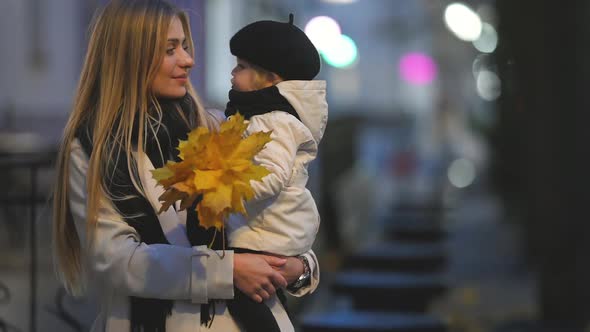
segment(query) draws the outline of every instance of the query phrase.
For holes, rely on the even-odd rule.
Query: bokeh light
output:
[[[405,81],[411,84],[418,85],[423,85],[428,84],[434,81],[437,75],[438,70],[436,64],[432,58],[425,54],[416,52],[406,54],[400,59],[398,67],[401,77]]]
[[[341,29],[337,21],[330,17],[326,16],[318,16],[311,19],[306,25],[304,29],[305,33],[312,42],[317,49],[321,52],[325,50],[331,44],[341,35]]]
[[[449,29],[452,32],[460,39],[466,41],[474,41],[478,39],[482,31],[482,22],[478,14],[462,3],[452,3],[446,7],[444,14],[444,20],[446,25]]]
[[[337,68],[347,68],[353,66],[357,62],[358,56],[358,51],[355,42],[348,36],[341,34],[340,36],[334,39],[328,44],[320,52],[324,60],[330,65]]]
[[[450,183],[454,186],[458,188],[464,188],[470,185],[474,182],[476,174],[474,164],[470,161],[464,158],[460,158],[452,162],[447,172],[448,178]]]
[[[472,64],[472,71],[474,79],[477,79],[477,77],[482,70],[494,71],[495,67],[496,67],[494,59],[490,54],[478,54],[475,58]]]
[[[473,42],[474,47],[481,52],[486,53],[492,53],[496,49],[498,42],[498,36],[496,31],[494,27],[490,24],[483,22],[481,33],[478,39]]]
[[[477,92],[479,96],[483,99],[488,101],[492,101],[496,99],[500,96],[501,92],[501,82],[497,74],[491,71],[487,70],[482,70],[477,74],[476,84]]]

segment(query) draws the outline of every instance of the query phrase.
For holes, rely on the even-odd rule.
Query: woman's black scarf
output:
[[[229,91],[229,101],[226,106],[225,115],[228,117],[238,112],[247,120],[254,115],[259,115],[278,110],[286,112],[300,119],[296,111],[283,95],[282,97],[276,85],[262,89],[253,91],[242,92],[233,89]]]
[[[162,229],[156,212],[148,200],[139,193],[133,185],[127,167],[127,158],[125,152],[121,149],[118,160],[110,164],[107,170],[107,180],[108,188],[114,197],[133,197],[129,199],[114,199],[113,204],[123,216],[126,223],[133,227],[138,233],[143,243],[150,244],[169,244]],[[161,125],[155,134],[147,127],[144,131],[146,139],[145,152],[156,169],[162,167],[167,160],[179,160],[176,148],[179,139],[185,140],[191,128],[195,127],[197,122],[194,101],[187,95],[183,98],[158,100],[162,110]],[[165,332],[166,317],[172,314],[173,300],[141,298],[131,296],[130,301],[131,332]],[[216,236],[213,228],[207,230],[198,225],[198,216],[194,209],[196,203],[187,210],[186,230],[189,241],[193,246],[208,245],[213,241],[212,249],[221,250],[223,246],[220,236]],[[92,154],[92,129],[88,122],[78,130],[76,135],[88,156]],[[207,324],[211,321],[210,310],[210,303],[201,305],[201,324]],[[187,124],[176,110],[179,105],[189,124]],[[158,117],[153,106],[148,112],[154,117]],[[134,130],[134,144],[138,144],[135,129]],[[162,154],[158,148],[158,141]]]

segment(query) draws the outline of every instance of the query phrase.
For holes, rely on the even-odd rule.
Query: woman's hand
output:
[[[279,265],[274,265],[271,263],[270,265],[282,275],[287,282],[287,284],[291,284],[297,280],[304,272],[305,267],[304,267],[303,263],[299,258],[295,257],[285,257],[286,263]]]
[[[257,302],[261,302],[268,299],[275,293],[277,288],[282,288],[286,287],[288,283],[284,276],[275,269],[280,269],[287,263],[287,259],[271,256],[256,254],[241,253],[243,254],[234,254],[234,285],[244,293]]]

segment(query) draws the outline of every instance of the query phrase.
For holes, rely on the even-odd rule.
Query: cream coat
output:
[[[250,181],[255,193],[254,199],[246,204],[248,219],[238,214],[230,216],[228,225],[230,246],[244,248],[290,256],[299,255],[311,249],[319,227],[320,219],[316,205],[310,192],[306,187],[308,180],[308,165],[316,158],[319,144],[325,129],[328,117],[328,106],[326,100],[326,81],[300,81],[290,80],[276,84],[280,94],[286,98],[296,111],[300,120],[283,111],[275,111],[251,117],[246,135],[261,131],[272,131],[271,140],[255,158],[256,163],[266,167],[271,173],[260,181]]]
[[[128,296],[169,299],[174,300],[173,312],[166,322],[167,332],[189,332],[210,330],[200,325],[200,303],[206,303],[210,299],[233,299],[233,251],[226,251],[223,259],[221,253],[209,249],[205,246],[191,247],[185,229],[186,211],[177,212],[172,208],[159,215],[160,223],[170,245],[141,243],[139,236],[135,229],[127,225],[108,200],[104,199],[101,203],[97,223],[95,245],[85,251],[83,256],[90,295],[96,296],[99,304],[99,313],[90,331],[130,331]],[[79,142],[75,140],[72,145],[70,167],[70,206],[77,230],[84,248],[86,229],[86,177],[88,166],[88,159]],[[157,199],[163,191],[152,178],[150,170],[155,169],[145,154],[139,167],[141,180],[146,190],[148,198],[154,210],[158,211],[161,205]],[[240,331],[222,301],[216,305],[216,314],[210,331]],[[283,331],[292,331],[293,327],[279,301],[274,297],[267,302]],[[319,281],[319,268],[315,254],[310,250],[307,255],[313,270],[311,286],[292,295],[300,296],[315,290]]]

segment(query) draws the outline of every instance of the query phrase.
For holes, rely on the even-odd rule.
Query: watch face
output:
[[[310,269],[309,264],[306,257],[302,255],[303,256],[297,256],[302,262],[304,266],[304,271],[302,275],[300,275],[298,279],[286,288],[291,292],[295,292],[302,288],[303,287],[309,286],[311,283],[311,273]]]
[[[310,285],[311,281],[311,275],[309,271],[308,272],[304,274],[303,279],[302,287],[305,287]]]
[[[300,287],[308,286],[310,284],[311,276],[309,271],[307,271],[302,275],[301,275],[298,281],[301,285]]]

